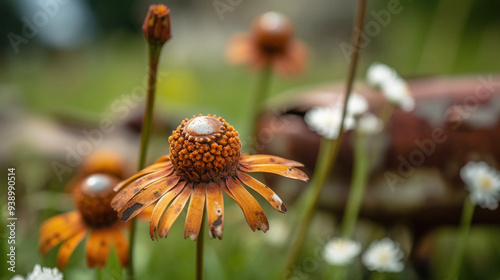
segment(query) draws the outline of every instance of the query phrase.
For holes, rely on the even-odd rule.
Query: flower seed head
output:
[[[210,115],[206,116],[199,115],[198,117],[193,116],[190,120],[186,119],[182,122],[169,138],[170,145],[171,161],[175,169],[182,179],[193,182],[201,182],[218,181],[235,173],[239,162],[241,147],[241,143],[238,136],[238,132],[222,118]]]
[[[77,208],[86,223],[92,227],[99,227],[111,225],[113,223],[117,220],[117,214],[111,207],[110,203],[116,193],[112,189],[120,182],[117,178],[109,175],[101,174],[94,174],[85,178],[74,190],[74,195]]]
[[[284,52],[287,46],[292,39],[294,31],[291,21],[281,14],[274,12],[268,12],[256,19],[253,25],[253,31],[252,33],[261,51],[270,55]]]
[[[163,45],[166,41],[170,39],[171,35],[170,10],[164,5],[151,5],[147,14],[144,22],[142,28],[145,38],[148,43]]]

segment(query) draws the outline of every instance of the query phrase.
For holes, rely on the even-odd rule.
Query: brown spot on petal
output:
[[[137,203],[130,207],[124,211],[122,217],[120,219],[123,221],[127,221],[130,216],[137,210],[141,208],[143,205],[144,204]]]

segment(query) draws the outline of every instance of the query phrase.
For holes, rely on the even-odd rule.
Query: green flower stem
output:
[[[292,248],[289,254],[285,267],[285,273],[290,273],[297,259],[306,237],[318,201],[321,193],[322,187],[328,176],[338,151],[337,141],[323,138],[322,137],[315,170],[312,179],[310,190],[307,197],[307,203],[305,211],[298,228],[298,232],[292,243]]]
[[[374,136],[373,143],[369,158],[370,162],[370,166],[372,169],[376,167],[376,164],[381,156],[384,150],[383,149],[384,140],[385,136],[388,131],[388,125],[393,114],[395,109],[393,105],[387,102],[383,106],[379,112],[378,116],[382,121],[383,125],[383,129],[381,132]]]
[[[251,145],[252,143],[251,149],[254,149],[258,138],[258,121],[261,115],[263,110],[262,106],[267,98],[270,90],[270,86],[272,78],[272,69],[271,64],[269,61],[261,70],[256,91],[253,97],[252,105],[251,110],[251,122],[249,127],[251,130],[249,136],[252,140]]]
[[[204,245],[205,225],[206,221],[205,214],[205,210],[204,212],[201,225],[200,230],[198,237],[196,241],[196,280],[202,280],[203,278],[203,271],[204,249]]]
[[[453,280],[457,279],[459,274],[460,268],[464,253],[470,228],[474,213],[474,208],[476,207],[472,203],[468,197],[464,201],[463,211],[462,212],[459,236],[459,239],[455,253],[453,256],[452,261],[447,279]]]
[[[355,136],[354,159],[354,168],[352,178],[351,189],[342,221],[341,230],[341,236],[348,239],[352,238],[362,202],[363,196],[365,191],[369,168],[368,160],[367,141],[367,137],[357,132]]]
[[[386,279],[386,274],[385,272],[373,271],[371,274],[371,275],[370,279],[373,280],[382,280]]]
[[[103,274],[103,268],[97,268],[96,270],[95,279],[98,280],[102,280],[104,279]]]
[[[339,135],[337,140],[329,140],[322,138],[315,170],[311,184],[311,192],[307,199],[304,214],[300,223],[297,234],[292,242],[292,247],[285,263],[284,274],[290,274],[295,264],[307,236],[307,233],[323,186],[336,159],[342,138],[344,129],[344,120],[346,115],[347,103],[352,90],[360,49],[360,42],[361,32],[355,32],[363,29],[363,24],[366,7],[366,0],[359,0],[357,8],[355,22],[353,30],[352,41],[353,50],[350,61],[346,85],[344,103],[341,123],[339,131]]]
[[[146,105],[142,126],[140,150],[138,166],[138,170],[142,170],[145,166],[146,162],[146,158],[151,132],[151,126],[153,115],[156,85],[157,72],[159,59],[161,51],[161,45],[149,43],[148,46],[149,61],[148,74],[148,81]],[[129,264],[127,274],[130,280],[134,279],[134,260],[133,256],[135,242],[136,228],[136,219],[132,219],[130,222],[129,251]]]
[[[342,266],[333,266],[331,275],[332,276],[327,279],[336,280],[346,279],[347,273],[348,265],[344,265]]]

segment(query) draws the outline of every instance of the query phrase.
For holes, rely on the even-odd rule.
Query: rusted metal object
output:
[[[370,142],[372,149],[380,142],[379,157],[373,161],[373,169],[361,211],[361,216],[388,226],[403,221],[413,229],[415,235],[420,235],[445,224],[458,224],[464,198],[467,194],[459,175],[459,170],[468,160],[485,161],[498,169],[500,162],[500,74],[485,74],[468,76],[423,78],[409,80],[409,86],[416,103],[416,109],[409,113],[396,109],[382,135]],[[314,169],[321,137],[309,130],[303,119],[305,112],[314,106],[324,106],[332,103],[344,93],[341,85],[326,85],[298,92],[292,97],[286,95],[286,100],[280,99],[274,101],[261,119],[259,137],[259,153],[270,153],[304,163],[310,175]],[[338,159],[321,199],[320,207],[338,214],[343,211],[350,184],[353,153],[352,146],[352,136],[349,131],[343,139]],[[366,85],[358,84],[354,89],[365,96],[370,104],[370,111],[379,114],[389,106],[378,91]],[[500,223],[500,210],[492,211],[477,207],[474,223]]]

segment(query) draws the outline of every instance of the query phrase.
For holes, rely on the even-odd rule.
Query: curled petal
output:
[[[239,169],[245,172],[262,172],[271,173],[283,176],[289,178],[295,179],[307,182],[309,178],[304,172],[296,168],[283,165],[271,164],[256,164],[247,166],[240,164]]]
[[[168,154],[169,155],[165,155],[158,158],[155,162],[155,164],[162,163],[170,162],[170,155]]]
[[[154,207],[150,223],[150,236],[152,240],[157,239],[158,224],[165,210],[170,203],[184,188],[186,184],[186,181],[181,181],[172,189],[163,195]]]
[[[246,166],[256,164],[280,164],[292,167],[303,167],[304,165],[298,162],[291,160],[285,159],[280,157],[269,155],[265,155],[261,154],[257,155],[249,155],[245,154],[240,157],[240,163],[244,164]]]
[[[153,173],[156,174],[164,172],[166,172],[168,176],[173,171],[173,167],[170,161],[166,162],[160,163],[154,164],[145,168],[132,176],[126,180],[120,183],[114,187],[114,191],[118,191],[126,187],[130,184],[137,181],[140,178]]]
[[[232,178],[228,178],[225,183],[220,184],[223,186],[225,192],[234,200],[235,200],[242,210],[248,223],[250,227],[253,231],[257,230],[261,230],[265,233],[269,228],[269,224],[266,216],[264,212],[258,203],[246,189],[236,180]]]
[[[191,195],[191,199],[188,208],[185,225],[185,229],[184,238],[190,237],[193,241],[197,239],[200,229],[203,217],[203,213],[205,204],[205,190],[208,184],[203,182],[195,185]]]
[[[168,208],[164,214],[162,218],[158,227],[159,233],[159,237],[166,237],[171,227],[181,212],[190,196],[193,188],[193,184],[188,184],[182,191],[174,200]]]
[[[158,200],[163,194],[177,185],[177,184],[180,179],[177,175],[171,175],[173,176],[165,177],[153,182],[146,186],[141,190],[124,205],[118,212],[118,217],[123,221],[128,221],[133,218],[140,213],[147,207]]]
[[[276,193],[264,184],[245,173],[238,170],[237,176],[240,181],[254,190],[264,197],[275,209],[283,213],[284,213],[288,210],[285,205],[282,201],[276,194]]]

